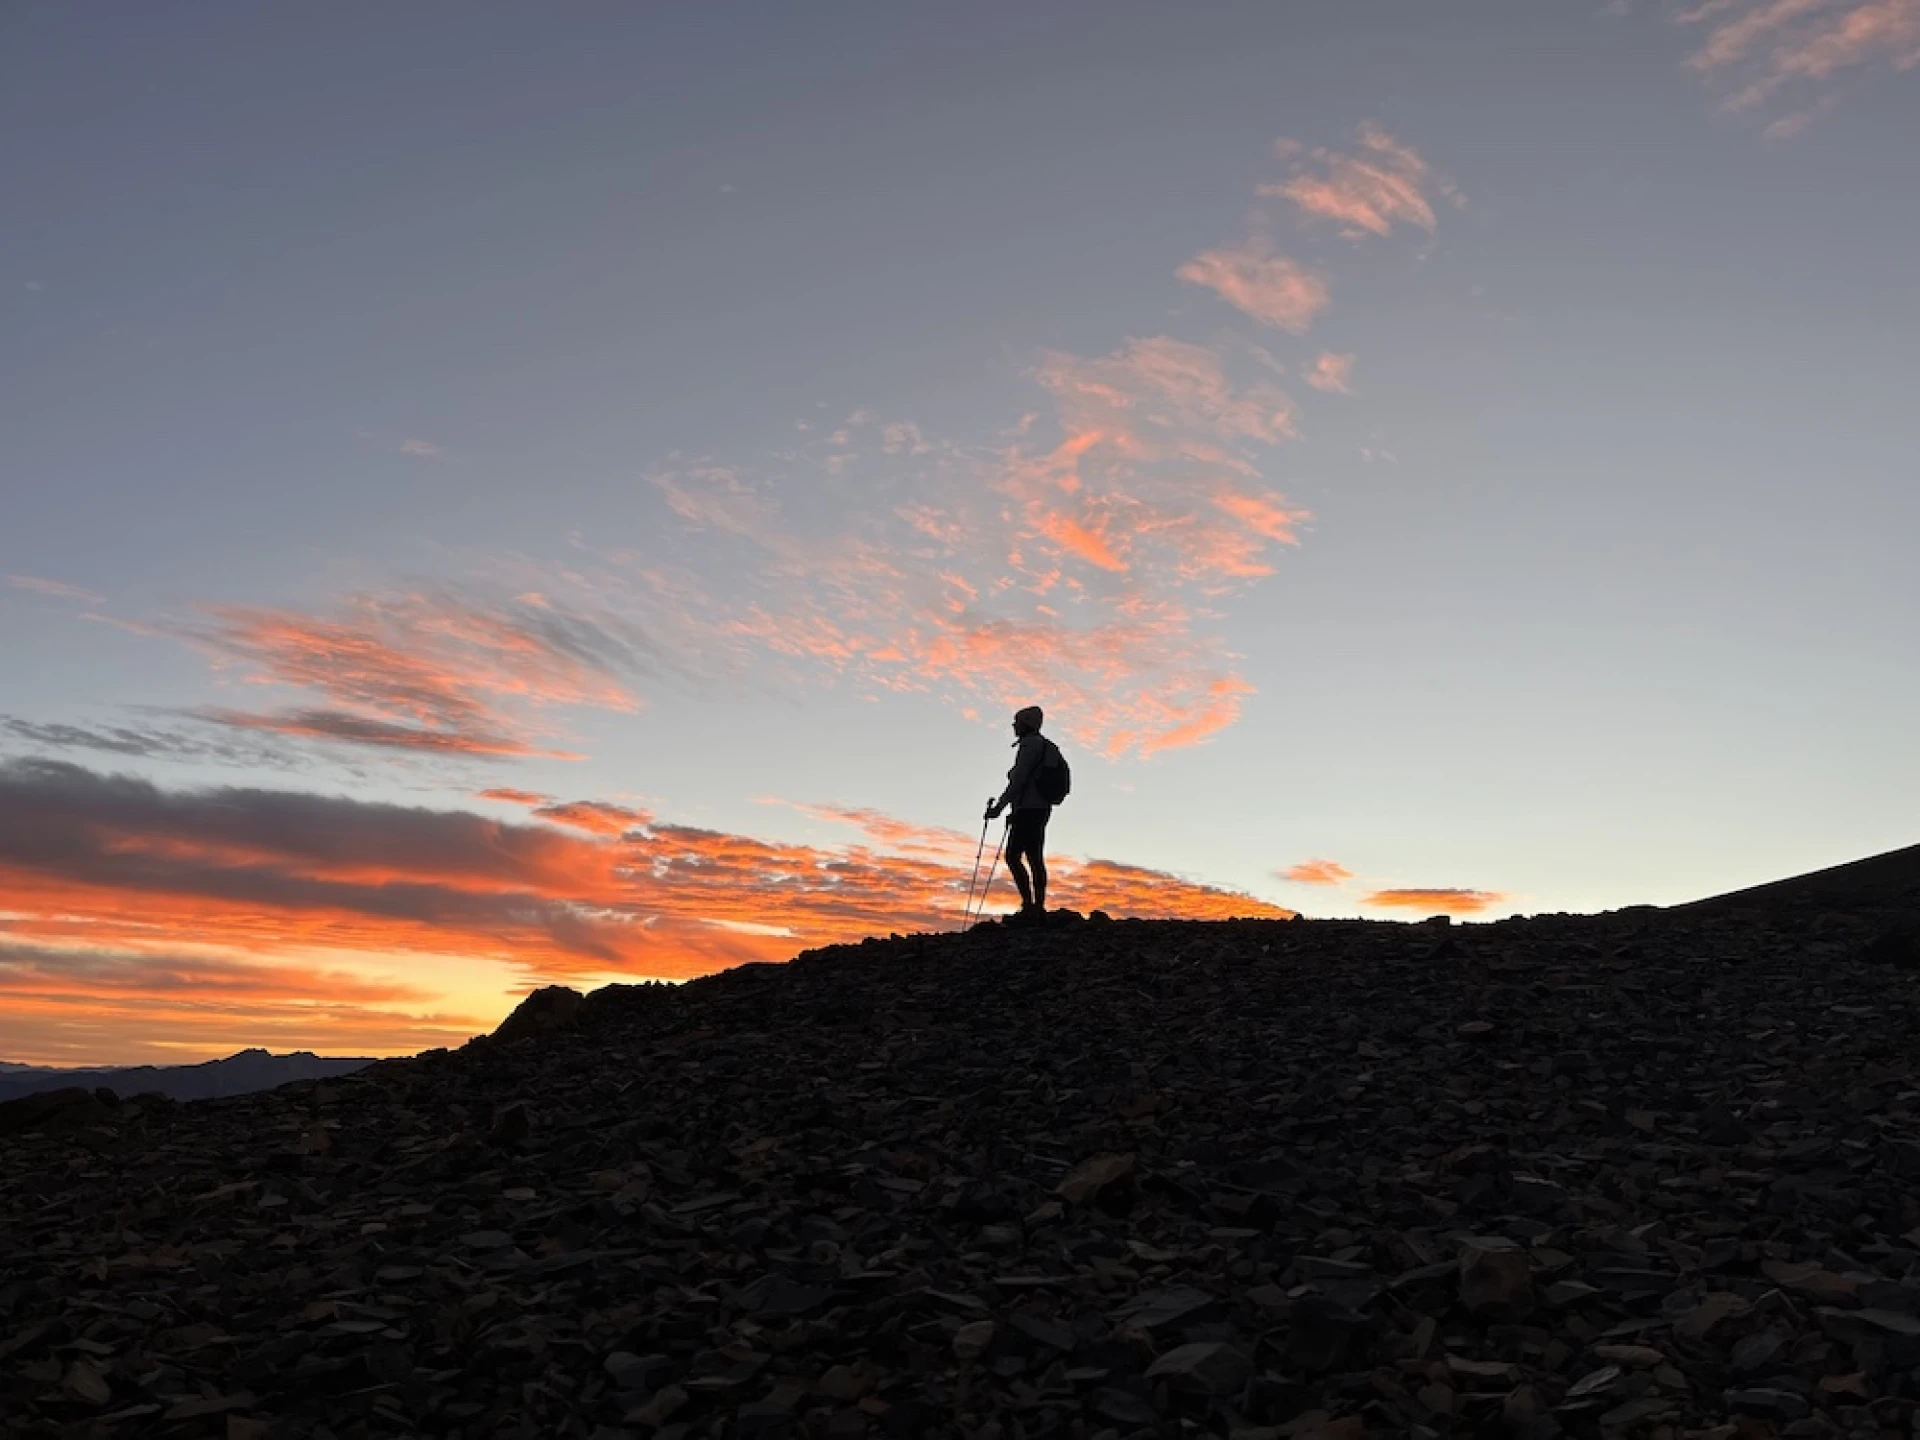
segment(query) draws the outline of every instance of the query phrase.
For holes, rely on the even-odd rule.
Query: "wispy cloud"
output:
[[[870,808],[771,800],[765,803],[785,805],[817,819],[856,828],[869,843],[897,852],[957,860],[971,857],[977,850],[977,839],[955,829],[912,824]]]
[[[507,965],[524,978],[693,975],[753,959],[782,959],[802,947],[890,931],[952,927],[965,903],[971,855],[951,834],[868,811],[814,811],[860,829],[863,844],[807,846],[677,824],[599,801],[550,806],[555,824],[503,822],[460,810],[431,810],[271,789],[174,790],[53,761],[0,763],[0,948],[40,958],[0,967],[0,994],[46,995],[49,967],[64,968],[70,1007],[82,1010],[89,987],[119,995],[144,984],[156,1003],[144,1022],[150,1034],[169,1020],[162,991],[175,994],[177,1011],[191,1009],[189,969],[233,1000],[251,987],[279,1007],[282,1033],[298,1040],[297,1008],[319,996],[364,1006],[419,1002],[418,987],[343,989],[298,972],[344,966],[328,956],[455,957]],[[1063,857],[1055,867],[1059,902],[1124,915],[1283,915],[1290,913],[1250,897],[1140,867]]]
[[[1325,859],[1313,859],[1290,866],[1278,872],[1279,878],[1296,883],[1331,886],[1338,886],[1354,878],[1353,873],[1340,863]]]
[[[1295,433],[1296,408],[1259,352],[1236,353],[1156,336],[1130,340],[1104,357],[1043,352],[1031,374],[1052,404],[996,447],[964,448],[898,422],[856,413],[827,437],[792,453],[786,472],[748,478],[733,466],[684,462],[653,478],[669,509],[689,527],[677,540],[687,568],[670,584],[648,569],[648,584],[671,599],[675,626],[704,625],[697,646],[707,658],[744,648],[876,690],[949,693],[968,706],[1047,700],[1069,735],[1107,755],[1144,754],[1201,741],[1233,722],[1249,690],[1217,639],[1202,630],[1202,612],[1234,589],[1271,572],[1270,551],[1295,542],[1307,516],[1261,478],[1263,455]],[[854,532],[811,533],[796,499],[818,494],[832,481],[878,497]],[[736,577],[726,594],[708,592],[695,575],[720,572]],[[735,666],[765,675],[764,663]]]
[[[624,711],[638,708],[627,678],[646,669],[650,642],[631,621],[562,610],[540,596],[479,600],[438,593],[355,596],[334,616],[239,606],[213,607],[211,624],[193,630],[193,638],[244,684],[307,691],[321,702],[262,710],[217,706],[205,716],[231,726],[344,744],[481,756],[568,755],[539,744],[535,715],[546,706],[594,706]]]
[[[531,807],[552,803],[553,797],[545,794],[511,787],[490,787],[477,792],[478,798]]]
[[[1297,437],[1297,408],[1282,389],[1259,374],[1240,382],[1229,375],[1226,355],[1218,350],[1163,336],[1129,340],[1111,355],[1089,359],[1059,352],[1044,353],[1034,376],[1063,405],[1069,429],[1084,436],[1086,424],[1105,424],[1114,429],[1173,435],[1187,434],[1228,441],[1244,440],[1274,445]]]
[[[540,805],[532,812],[538,818],[596,835],[618,836],[651,823],[652,816],[647,812],[608,802],[579,800]]]
[[[1332,221],[1347,237],[1386,236],[1401,225],[1432,232],[1437,226],[1435,202],[1438,198],[1464,204],[1456,189],[1437,176],[1414,148],[1399,141],[1375,124],[1364,124],[1357,133],[1357,152],[1349,154],[1323,147],[1304,150],[1295,141],[1279,141],[1275,152],[1291,164],[1288,179],[1259,187],[1260,195],[1287,200],[1309,219]]]
[[[1351,394],[1351,376],[1355,355],[1323,352],[1317,358],[1305,377],[1307,384],[1316,390],[1326,393]]]
[[[57,580],[27,574],[10,574],[7,578],[10,587],[53,598],[91,605],[105,604],[105,597],[85,588]]]
[[[1323,275],[1284,255],[1275,253],[1266,238],[1254,234],[1236,245],[1207,250],[1182,264],[1176,272],[1179,279],[1210,289],[1230,305],[1263,324],[1300,334],[1306,332],[1330,302],[1329,284]]]
[[[1302,538],[1309,518],[1276,477],[1278,451],[1301,432],[1301,407],[1282,385],[1283,362],[1247,338],[1128,337],[1103,353],[1038,352],[1028,372],[1037,390],[1032,411],[984,439],[936,435],[911,419],[856,409],[839,420],[800,421],[790,448],[772,456],[673,454],[650,471],[648,534],[634,547],[581,538],[569,563],[507,583],[448,592],[363,594],[321,614],[230,605],[194,633],[230,681],[288,693],[205,712],[232,727],[373,749],[473,756],[569,755],[553,714],[568,706],[633,707],[639,681],[764,692],[814,686],[938,694],[970,712],[1043,697],[1077,743],[1117,759],[1202,743],[1238,721],[1253,691],[1224,640],[1224,609]],[[1270,246],[1270,216],[1254,215],[1244,242],[1203,251],[1177,270],[1265,326],[1300,333],[1328,306],[1329,279]],[[1383,132],[1361,132],[1366,165],[1425,183],[1425,161]],[[1352,357],[1326,351],[1303,374],[1312,392],[1347,389]],[[1317,151],[1316,171],[1357,184],[1351,158]],[[1409,204],[1399,192],[1374,196],[1374,211],[1396,224]]]
[[[1796,107],[1768,124],[1765,132],[1776,138],[1796,134],[1836,98],[1829,85],[1840,76],[1882,63],[1897,73],[1920,67],[1920,0],[1704,0],[1676,12],[1677,23],[1701,28],[1704,38],[1686,64],[1723,87],[1723,104],[1729,111],[1749,112],[1785,99]]]
[[[422,458],[440,458],[443,454],[442,446],[420,439],[410,438],[402,441],[398,448],[400,454]]]
[[[1424,913],[1461,915],[1478,913],[1506,904],[1511,898],[1504,893],[1476,889],[1443,887],[1404,887],[1376,890],[1364,896],[1362,903],[1370,907],[1413,910]]]
[[[247,741],[208,724],[196,727],[148,722],[91,725],[65,722],[39,722],[0,713],[0,736],[42,750],[86,750],[145,760],[209,760],[227,764],[285,766],[297,759],[283,747]]]

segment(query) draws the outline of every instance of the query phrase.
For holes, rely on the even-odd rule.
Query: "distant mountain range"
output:
[[[64,1088],[111,1089],[123,1098],[157,1091],[180,1101],[236,1096],[269,1089],[294,1081],[323,1079],[350,1073],[374,1062],[368,1057],[321,1057],[305,1050],[277,1056],[262,1048],[249,1048],[227,1058],[191,1065],[161,1067],[152,1066],[88,1069],[47,1068],[0,1061],[0,1102],[31,1094]]]

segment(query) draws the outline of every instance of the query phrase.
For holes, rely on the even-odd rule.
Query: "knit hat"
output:
[[[1044,720],[1042,708],[1036,705],[1026,707],[1015,713],[1014,722],[1028,727],[1036,731],[1040,729]]]

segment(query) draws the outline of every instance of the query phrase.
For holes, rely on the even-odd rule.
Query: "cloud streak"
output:
[[[297,759],[282,747],[252,742],[205,725],[195,729],[146,722],[92,725],[63,722],[39,722],[0,713],[0,737],[41,750],[84,750],[146,760],[208,760],[227,764],[285,766]]]
[[[640,703],[629,687],[630,677],[646,671],[652,644],[632,621],[559,609],[539,595],[476,601],[443,593],[355,595],[333,616],[244,606],[213,606],[210,623],[190,633],[224,671],[248,686],[309,692],[322,703],[259,709],[208,707],[203,716],[223,725],[336,744],[460,755],[578,757],[541,744],[537,713],[547,707],[585,705],[631,712]]]
[[[1375,908],[1411,910],[1429,914],[1467,915],[1479,913],[1507,904],[1511,897],[1499,892],[1454,887],[1404,887],[1376,890],[1366,895],[1360,903]]]
[[[92,605],[105,604],[105,597],[95,592],[61,581],[27,574],[9,574],[7,578],[8,584],[13,588],[52,598]]]
[[[1836,98],[1829,86],[1841,76],[1881,64],[1898,73],[1920,68],[1920,0],[1704,0],[1678,11],[1676,22],[1702,31],[1702,41],[1686,62],[1689,68],[1724,87],[1722,104],[1731,112],[1751,112],[1789,95],[1800,97],[1798,107],[1765,127],[1776,139],[1797,133]]]
[[[1325,859],[1314,859],[1298,863],[1276,873],[1282,879],[1296,883],[1326,886],[1339,886],[1354,878],[1353,873],[1340,863]]]

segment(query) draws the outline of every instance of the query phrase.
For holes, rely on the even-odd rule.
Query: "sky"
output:
[[[1042,704],[1076,780],[1052,824],[1053,903],[1120,915],[1499,916],[1683,901],[1920,840],[1914,454],[1920,449],[1920,0],[1564,0],[822,5],[188,0],[159,7],[27,0],[0,11],[0,1057],[47,1064],[193,1062],[246,1046],[403,1054],[489,1030],[532,985],[684,977],[870,934],[958,928],[1015,707]]]

